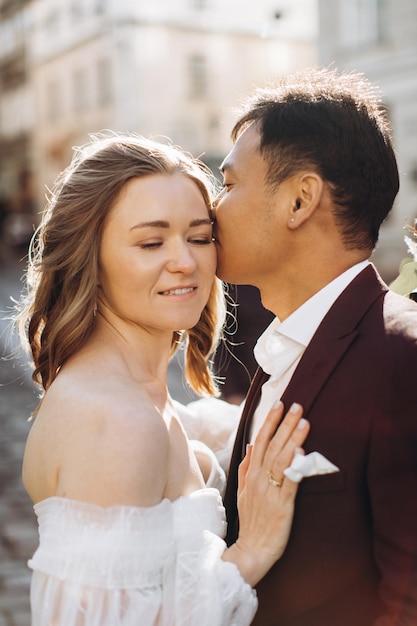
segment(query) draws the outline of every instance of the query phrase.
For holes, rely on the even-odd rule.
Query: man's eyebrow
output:
[[[153,221],[141,222],[131,227],[130,230],[131,231],[135,229],[146,228],[169,228],[170,226],[169,222],[164,220],[155,220]],[[206,218],[197,218],[191,221],[189,224],[190,227],[197,227],[201,225],[211,225],[213,220],[208,217]]]

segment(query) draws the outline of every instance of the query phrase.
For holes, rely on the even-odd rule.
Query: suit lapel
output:
[[[313,340],[304,354],[293,376],[282,397],[283,402],[286,410],[290,407],[293,402],[297,402],[303,406],[305,417],[307,415],[310,408],[326,383],[331,373],[335,370],[336,366],[357,336],[357,332],[353,331],[347,335],[338,339],[321,338],[318,336]]]
[[[250,387],[246,401],[243,409],[241,421],[243,426],[242,431],[242,439],[240,445],[241,457],[242,459],[246,452],[246,444],[248,443],[250,436],[250,431],[255,411],[260,399],[262,385],[271,377],[263,371],[260,367],[258,367]]]
[[[233,449],[224,499],[224,504],[227,512],[228,522],[227,536],[226,540],[229,545],[235,541],[238,533],[237,512],[238,467],[246,452],[246,445],[249,439],[249,432],[255,410],[259,401],[262,385],[270,377],[259,367],[258,367],[251,384],[244,406]]]
[[[285,407],[289,408],[293,400],[303,405],[305,416],[337,365],[358,335],[358,324],[375,300],[383,295],[387,289],[386,285],[382,282],[373,266],[369,265],[352,281],[335,302],[319,326],[303,355],[297,368],[282,397]]]

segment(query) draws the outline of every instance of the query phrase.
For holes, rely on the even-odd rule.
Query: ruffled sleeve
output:
[[[218,490],[223,497],[226,486],[226,473],[220,465],[218,459],[214,453],[207,445],[200,441],[193,439],[195,440],[189,440],[190,445],[196,456],[203,455],[209,459],[210,465],[210,473],[206,481],[206,488],[214,488]]]
[[[226,547],[223,540],[206,530],[204,536],[204,546],[194,558],[191,554],[182,554],[178,560],[177,567],[176,617],[175,626],[250,626],[258,607],[256,593],[241,576],[237,567],[233,563],[222,561],[221,556]]]
[[[242,410],[242,406],[237,406],[216,398],[203,398],[184,405],[176,401],[174,403],[180,419],[189,439],[201,441],[214,453],[221,467],[227,476],[236,433]]]
[[[175,502],[176,533],[178,548],[178,556],[176,566],[175,613],[176,619],[172,626],[250,626],[257,609],[257,594],[243,578],[234,563],[224,561],[220,558],[227,546],[222,538],[226,531],[225,513],[221,498],[214,490],[207,489],[193,494],[186,498],[182,498]],[[194,535],[190,531],[191,526],[197,526],[189,517],[190,512],[204,522],[200,525],[201,533]]]

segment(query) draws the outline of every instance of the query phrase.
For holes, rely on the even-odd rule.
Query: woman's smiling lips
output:
[[[161,295],[166,295],[170,296],[171,295],[184,295],[193,292],[198,288],[196,287],[184,287],[180,288],[174,288],[170,290],[158,292]]]

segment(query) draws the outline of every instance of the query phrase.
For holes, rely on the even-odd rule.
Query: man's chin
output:
[[[225,276],[224,266],[222,262],[220,260],[218,255],[218,258],[216,270],[216,277],[223,281],[228,282]]]
[[[217,261],[216,276],[221,280],[233,284],[239,284],[239,276],[237,272],[235,272],[228,262],[227,256],[224,252],[224,250],[221,245],[218,241],[216,241]]]
[[[227,271],[227,269],[220,265],[219,264],[216,271],[216,275],[221,281],[233,284],[239,284],[237,277],[233,272]]]

